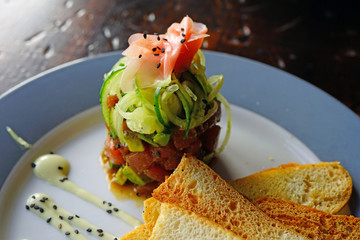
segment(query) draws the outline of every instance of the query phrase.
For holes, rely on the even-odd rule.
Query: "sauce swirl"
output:
[[[96,226],[74,214],[64,209],[59,206],[48,196],[44,194],[40,193],[36,193],[29,196],[26,204],[26,208],[39,216],[44,219],[47,223],[51,225],[63,233],[69,238],[75,240],[83,240],[87,239],[84,235],[80,233],[78,229],[76,229],[71,225],[73,225],[85,231],[94,236],[99,237],[106,240],[117,240],[118,238],[104,231]]]
[[[70,169],[70,165],[68,161],[63,157],[59,155],[55,154],[45,154],[36,159],[32,165],[34,174],[39,178],[53,185],[63,189],[67,191],[76,195],[86,201],[104,210],[109,214],[111,214],[127,223],[128,224],[134,227],[140,226],[142,222],[118,208],[111,203],[106,201],[95,195],[81,188],[74,183],[68,179],[68,173]]]

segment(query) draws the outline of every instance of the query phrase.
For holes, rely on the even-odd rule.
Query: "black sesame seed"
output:
[[[52,151],[50,151],[49,154],[54,154],[54,152]]]
[[[186,29],[182,28],[181,27],[181,31],[184,31]]]
[[[33,195],[32,198],[35,199],[37,198]]]
[[[184,33],[182,33],[181,36],[185,37],[187,35]]]
[[[109,201],[108,206],[111,207],[112,205],[111,201],[110,203]]]
[[[112,210],[111,211],[110,209],[105,211],[110,214],[112,213]]]
[[[136,194],[139,198],[140,194],[138,191]]]
[[[44,209],[43,208],[39,208],[39,210],[42,214],[44,211]]]
[[[142,57],[142,54],[141,54],[137,57],[140,58]]]
[[[90,232],[92,232],[92,230],[93,229],[89,228],[85,231]]]
[[[56,210],[57,208],[57,206],[55,205],[53,205],[53,209]]]
[[[75,234],[79,234],[79,230],[76,229],[74,230]]]
[[[35,204],[34,209],[38,210],[40,207],[36,205]]]
[[[165,52],[165,48],[162,48],[161,51],[163,54]]]
[[[120,210],[117,208],[113,208],[114,211],[117,212]]]
[[[75,216],[76,218],[80,218],[80,216],[76,215]]]
[[[156,67],[159,68],[160,68],[161,64],[162,63],[158,63]]]
[[[102,233],[104,231],[101,229],[97,229],[97,232]]]
[[[155,54],[153,55],[155,56],[159,56],[161,54],[157,53]]]
[[[158,49],[156,47],[151,50],[154,52]]]
[[[66,230],[65,235],[69,236],[67,235],[70,235],[70,233],[71,232],[67,231]]]
[[[114,240],[118,240],[119,239],[115,237]]]
[[[66,177],[65,177],[63,178],[58,181],[63,182],[69,179]]]
[[[185,37],[184,39],[181,39],[180,43],[184,43],[186,41]]]
[[[101,203],[105,204],[108,202],[104,201]]]
[[[160,36],[159,37],[158,35],[157,40],[160,41]]]
[[[168,39],[167,38],[163,38],[164,41],[168,41]]]
[[[31,208],[27,205],[25,205],[25,208],[28,210]]]
[[[63,220],[63,216],[59,215],[59,217],[62,221]]]
[[[144,39],[148,38],[147,37],[147,34],[145,32],[143,35]]]
[[[46,198],[46,197],[44,197],[39,201],[42,202],[44,203],[47,199]]]
[[[69,216],[68,219],[68,220],[72,220],[74,217],[73,216]]]
[[[160,157],[160,152],[156,152],[156,154],[155,152],[156,156]]]
[[[47,219],[46,222],[49,223],[51,223],[49,222],[53,219],[51,217]]]
[[[158,50],[162,50],[161,49],[158,45],[157,48]]]
[[[34,208],[35,206],[34,202],[33,204],[30,205],[31,208]]]
[[[61,170],[64,168],[62,166],[58,166],[58,169]]]
[[[34,168],[36,167],[36,164],[35,163],[31,163],[31,167]]]

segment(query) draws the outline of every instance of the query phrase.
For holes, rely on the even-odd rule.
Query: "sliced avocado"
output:
[[[161,132],[162,133],[158,133],[153,137],[153,141],[157,143],[162,146],[166,146],[168,143],[171,137],[171,133],[167,133]]]
[[[120,167],[115,176],[115,179],[116,183],[120,184],[121,185],[125,184],[126,180],[127,182],[127,178],[124,174],[123,171],[124,167]]]
[[[131,134],[125,134],[124,137],[124,139],[128,147],[131,152],[141,152],[145,150],[144,146],[141,140],[137,137]]]
[[[129,166],[125,166],[122,171],[122,174],[127,177],[127,179],[131,181],[133,183],[143,186],[152,181],[151,179],[144,175],[140,175],[136,174],[134,170],[130,167]]]
[[[110,169],[117,168],[121,167],[121,165],[115,164],[114,165],[111,161],[107,162],[109,163],[109,167]]]
[[[155,147],[156,147],[160,146],[154,141],[153,142],[153,138],[152,138],[150,134],[150,136],[148,135],[137,133],[136,136],[140,139]]]

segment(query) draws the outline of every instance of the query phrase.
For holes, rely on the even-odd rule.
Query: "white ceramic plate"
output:
[[[105,175],[100,166],[99,159],[105,137],[105,129],[98,105],[98,94],[102,81],[102,76],[120,56],[119,52],[93,58],[80,60],[49,71],[32,79],[3,95],[0,99],[0,125],[1,129],[0,142],[1,159],[0,182],[2,186],[0,194],[0,239],[47,239],[52,235],[54,240],[64,238],[63,234],[49,226],[37,216],[25,210],[25,203],[28,196],[35,192],[43,192],[49,195],[60,205],[108,231],[119,237],[132,229],[128,225],[87,203],[34,177],[30,164],[38,155],[52,151],[61,154],[71,162],[72,169],[69,176],[75,183],[122,208],[140,219],[142,207],[131,201],[117,201],[109,191],[105,179]],[[325,161],[341,161],[343,166],[348,169],[354,181],[355,190],[350,208],[355,215],[359,215],[358,194],[359,174],[356,170],[360,163],[354,159],[360,156],[358,145],[360,141],[360,122],[358,117],[334,99],[303,81],[283,72],[262,64],[238,57],[214,52],[205,52],[207,61],[208,75],[224,73],[226,81],[222,92],[231,102],[241,107],[233,107],[233,130],[230,142],[215,169],[225,178],[230,179],[244,176],[263,169],[292,161],[302,163]],[[36,142],[33,149],[24,153],[4,131],[7,124],[30,142]]]
[[[141,220],[142,206],[135,201],[119,201],[114,198],[108,189],[104,173],[100,166],[99,157],[101,153],[106,133],[101,113],[100,107],[94,107],[65,122],[51,131],[38,141],[35,146],[20,159],[10,175],[4,187],[5,194],[0,205],[8,225],[2,225],[0,231],[3,235],[0,239],[47,239],[50,235],[59,240],[63,235],[40,218],[29,211],[25,210],[26,199],[34,193],[40,192],[49,195],[59,205],[117,236],[121,236],[132,229],[120,220],[93,206],[73,195],[36,178],[32,173],[31,162],[42,154],[53,151],[67,158],[71,164],[71,171],[68,178],[80,186],[125,210]],[[228,179],[234,179],[267,168],[292,161],[292,162],[307,163],[319,161],[315,155],[304,145],[288,132],[272,122],[245,109],[233,106],[233,116],[234,126],[229,144],[225,153],[220,156],[221,160],[215,169],[224,177]],[[21,229],[17,226],[27,226]]]

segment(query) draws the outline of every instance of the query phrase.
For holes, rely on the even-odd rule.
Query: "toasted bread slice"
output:
[[[269,217],[236,191],[208,166],[204,163],[189,155],[185,155],[176,169],[169,178],[156,189],[154,190],[153,195],[155,198],[163,203],[172,203],[182,208],[212,220],[223,227],[246,239],[307,239],[306,237],[293,231],[277,221]]]
[[[149,231],[145,225],[144,223],[133,230],[122,237],[121,236],[120,240],[147,240],[149,239],[151,235],[151,231]]]
[[[270,198],[261,198],[253,203],[269,216],[279,221],[312,239],[360,239],[360,219],[352,216],[336,215],[332,215],[318,210],[294,203],[288,202],[281,200]]]
[[[158,217],[160,213],[161,203],[161,202],[152,197],[150,197],[144,201],[144,206],[143,217],[145,224],[149,231],[152,231],[156,223]]]
[[[212,221],[206,218],[178,207],[172,204],[161,203],[161,207],[160,214],[153,229],[152,234],[149,240],[186,240],[190,239],[233,240],[239,240],[243,239],[232,232],[224,228]]]
[[[302,165],[294,163],[288,164],[262,171],[240,179],[229,181],[229,184],[251,201],[254,201],[262,197],[268,197],[280,199],[293,202],[320,210],[332,214],[336,213],[342,209],[348,201],[352,192],[352,180],[348,172],[341,166],[339,162],[323,162],[319,163]]]

